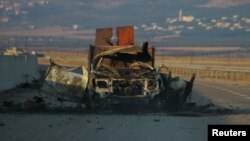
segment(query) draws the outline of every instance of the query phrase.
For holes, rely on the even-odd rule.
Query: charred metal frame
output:
[[[134,45],[132,27],[124,27],[126,28],[119,27],[117,34],[122,37],[119,42],[121,46],[111,46],[111,44],[105,42],[109,41],[112,36],[112,29],[109,28],[97,29],[97,34],[96,45],[91,45],[89,55],[89,70],[83,67],[82,68],[82,74],[76,73],[69,69],[58,65],[52,62],[46,74],[44,84],[41,90],[53,95],[73,100],[80,100],[85,97],[88,97],[88,102],[94,105],[95,101],[103,101],[113,103],[112,100],[116,99],[128,101],[131,99],[137,99],[135,100],[146,99],[147,104],[151,101],[158,106],[170,107],[172,106],[176,109],[178,109],[186,103],[191,94],[193,85],[195,79],[195,75],[193,75],[190,81],[185,81],[178,77],[173,77],[170,72],[165,72],[161,71],[165,66],[160,66],[157,71],[154,66],[155,52],[155,48],[148,46],[147,41],[140,46]],[[123,31],[129,34],[129,37],[123,36]]]

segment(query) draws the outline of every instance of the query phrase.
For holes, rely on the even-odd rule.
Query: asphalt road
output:
[[[250,86],[245,86],[227,83],[220,82],[204,81],[196,81],[194,87],[193,94],[194,96],[192,100],[198,104],[203,105],[209,102],[211,102],[218,106],[229,109],[232,109],[236,111],[250,110]]]
[[[69,141],[67,140],[76,141],[80,140],[97,141],[136,141],[140,140],[147,141],[160,141],[164,140],[179,141],[187,140],[190,141],[207,141],[207,124],[250,124],[250,116],[249,112],[240,112],[243,111],[249,111],[250,107],[250,87],[242,86],[206,81],[198,81],[195,82],[193,93],[192,101],[197,103],[197,106],[207,105],[213,103],[217,107],[221,107],[231,109],[235,111],[240,111],[237,113],[216,114],[188,115],[173,115],[166,113],[155,113],[133,114],[101,114],[93,113],[89,114],[65,113],[19,113],[0,113],[0,141],[40,140],[41,141]]]

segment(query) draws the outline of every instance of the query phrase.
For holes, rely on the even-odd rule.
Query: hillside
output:
[[[84,0],[24,0],[20,2],[19,0],[1,0],[3,1],[0,5],[0,11],[2,14],[2,19],[0,23],[0,30],[10,31],[15,30],[19,32],[22,36],[22,31],[33,30],[50,29],[54,27],[58,28],[67,29],[72,28],[73,26],[77,27],[77,30],[93,30],[99,27],[115,27],[121,25],[135,25],[137,37],[138,42],[149,40],[159,45],[163,45],[167,44],[171,46],[180,45],[187,45],[191,46],[196,45],[210,45],[214,46],[218,45],[235,46],[246,46],[250,45],[250,41],[246,40],[250,38],[250,0],[163,0],[150,1],[140,0],[94,0],[90,1]],[[188,22],[178,21],[178,18],[180,9],[182,9],[183,16],[192,16],[193,20]],[[75,39],[86,39],[73,35],[69,38],[75,37]],[[4,35],[7,32],[2,32],[1,36],[7,36],[10,34]],[[59,38],[62,34],[66,38],[70,37],[60,33]],[[88,38],[94,39],[91,35],[88,35]],[[46,35],[42,34],[40,36],[44,37]],[[86,44],[89,44],[90,40],[88,40]],[[30,34],[24,34],[28,36]]]

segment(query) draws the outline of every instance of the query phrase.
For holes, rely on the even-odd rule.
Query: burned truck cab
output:
[[[92,59],[90,75],[90,79],[89,86],[90,90],[89,94],[99,98],[119,99],[122,102],[123,99],[137,99],[135,98],[141,99],[145,98],[146,99],[153,99],[155,95],[160,94],[159,80],[155,69],[148,63],[152,63],[152,57],[148,52],[143,52],[143,48],[147,51],[148,47],[144,45],[142,48],[133,46],[129,47],[117,48],[116,47],[110,50],[110,48],[106,51],[97,55]],[[153,50],[153,48],[150,49]]]
[[[117,27],[116,32],[117,42],[111,42],[114,37],[112,28],[104,28],[96,30],[96,40],[95,45],[90,45],[89,54],[89,60],[88,69],[82,66],[80,74],[71,70],[76,70],[76,68],[69,68],[58,65],[52,62],[45,76],[45,80],[41,90],[48,94],[74,101],[83,101],[90,107],[95,107],[98,105],[102,107],[108,104],[149,104],[154,106],[158,109],[172,109],[177,110],[184,106],[191,94],[193,85],[195,79],[195,75],[192,76],[190,81],[183,80],[178,76],[172,76],[170,71],[164,71],[165,66],[163,65],[159,66],[156,71],[155,62],[155,47],[151,46],[150,47],[147,41],[140,45],[134,45],[134,26],[128,26],[126,27]]]
[[[186,102],[191,93],[195,76],[194,74],[190,81],[185,81],[178,77],[171,76],[171,72],[162,72],[161,69],[155,70],[155,47],[149,46],[147,41],[140,45],[134,45],[134,30],[132,25],[127,27],[117,27],[116,31],[117,43],[111,42],[113,35],[113,28],[104,28],[96,30],[96,44],[90,46],[89,59],[89,72],[88,93],[89,101],[95,104],[105,103],[114,104],[131,104],[143,103],[150,104],[150,103],[160,109],[170,108],[176,110],[182,107]]]
[[[106,98],[110,96],[118,96],[125,97],[125,96],[129,97],[133,96],[138,97],[148,97],[152,99],[155,95],[159,94],[160,89],[159,86],[159,82],[155,79],[139,79],[141,78],[136,79],[118,78],[94,78],[93,81],[94,92],[99,95],[100,98]]]
[[[113,33],[112,28],[97,29],[96,34],[96,45],[91,45],[90,47],[89,66],[90,70],[89,83],[89,95],[93,100],[100,99],[104,99],[110,103],[125,103],[136,102],[144,100],[146,102],[150,99],[152,99],[160,93],[160,83],[156,71],[154,67],[154,56],[155,48],[151,46],[146,42],[141,45],[134,45],[133,36],[134,32],[132,27],[117,27],[118,44],[115,45],[110,42]],[[121,36],[125,34],[127,36]]]

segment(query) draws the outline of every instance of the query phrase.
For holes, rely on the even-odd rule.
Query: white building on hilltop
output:
[[[179,22],[192,22],[194,20],[194,16],[190,15],[191,16],[185,16],[184,17],[183,12],[181,8],[179,11],[179,17],[178,18]]]
[[[194,16],[183,16],[182,19],[183,22],[192,22],[194,20]]]

